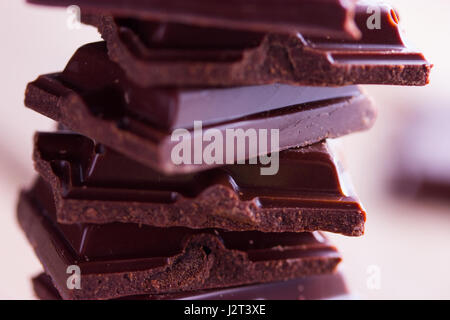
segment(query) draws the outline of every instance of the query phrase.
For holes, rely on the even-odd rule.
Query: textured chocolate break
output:
[[[338,273],[326,275],[311,276],[279,282],[252,285],[221,289],[202,290],[198,291],[173,294],[145,295],[131,296],[119,298],[121,300],[314,300],[349,299],[348,290],[342,275]],[[33,289],[38,299],[45,300],[60,300],[62,299],[52,282],[51,278],[43,272],[32,279]]]
[[[238,286],[249,284],[281,281],[305,276],[332,273],[341,259],[335,248],[319,233],[272,233],[250,232],[228,232],[216,229],[197,230],[184,228],[161,228],[119,223],[100,225],[79,224],[63,225],[56,223],[54,203],[51,190],[42,180],[38,180],[31,191],[21,193],[18,208],[18,220],[42,264],[46,273],[52,278],[57,289],[63,299],[110,299],[134,295],[171,293]],[[77,265],[81,271],[81,289],[68,289],[67,280],[70,275],[66,273],[67,266]]]
[[[223,88],[169,88],[139,87],[129,79],[118,65],[109,60],[104,42],[99,42],[86,45],[78,49],[58,78],[64,85],[80,94],[85,102],[89,105],[93,114],[104,118],[129,117],[147,122],[156,127],[167,131],[179,128],[193,128],[194,121],[202,121],[202,126],[209,126],[246,118],[266,112],[282,109],[286,107],[324,101],[340,100],[360,95],[360,90],[355,86],[340,88],[302,87],[278,84],[270,85]]]
[[[296,87],[276,84],[262,86],[200,89],[178,88],[141,88],[130,82],[119,67],[108,59],[104,43],[86,45],[78,50],[62,73],[42,76],[27,86],[25,101],[27,106],[61,123],[70,129],[90,137],[130,157],[167,174],[185,173],[203,170],[226,163],[227,147],[223,142],[222,162],[195,164],[195,154],[202,154],[211,142],[202,140],[200,150],[192,152],[190,163],[175,164],[172,160],[172,150],[180,142],[172,139],[172,129],[182,127],[188,129],[186,140],[194,147],[194,120],[202,121],[204,134],[210,129],[215,129],[225,138],[227,130],[260,133],[265,129],[269,136],[265,149],[258,148],[257,155],[264,155],[269,150],[276,151],[298,146],[310,145],[327,138],[334,138],[353,132],[370,128],[375,121],[376,113],[369,99],[356,87],[329,88],[307,87]],[[250,158],[250,143],[243,143],[245,153],[234,153],[234,162]],[[279,149],[270,142],[272,130],[279,130]],[[262,142],[256,134],[256,145]]]
[[[109,57],[124,69],[128,77],[141,86],[158,85],[201,86],[230,86],[264,84],[278,82],[298,85],[335,86],[359,84],[422,85],[428,84],[431,66],[421,53],[409,47],[405,41],[395,11],[388,4],[367,2],[357,6],[355,19],[362,32],[362,38],[357,40],[339,39],[330,39],[326,33],[312,37],[301,33],[291,34],[256,33],[224,29],[205,28],[186,25],[117,17],[106,15],[101,16],[83,15],[82,20],[97,27],[108,45]],[[380,25],[369,29],[367,25],[375,9],[380,11]]]
[[[354,195],[345,174],[340,171],[339,165],[328,145],[323,142],[306,148],[285,150],[279,154],[279,172],[275,175],[260,175],[261,164],[230,165],[194,174],[175,176],[166,176],[92,141],[84,136],[68,133],[38,133],[35,137],[34,159],[36,168],[42,177],[51,184],[55,198],[58,221],[65,223],[87,222],[92,223],[129,222],[165,227],[172,226],[184,226],[192,228],[219,228],[236,231],[255,230],[267,232],[298,232],[322,230],[360,237],[364,232],[365,212]]]

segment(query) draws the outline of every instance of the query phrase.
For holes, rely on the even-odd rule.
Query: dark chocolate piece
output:
[[[90,137],[130,157],[167,174],[195,172],[228,163],[227,156],[236,162],[250,158],[250,146],[260,146],[260,135],[265,129],[268,137],[264,147],[254,151],[255,156],[264,155],[270,150],[275,151],[312,144],[327,138],[337,137],[353,132],[370,128],[374,122],[376,115],[370,100],[356,87],[346,87],[340,88],[296,87],[281,85],[205,89],[157,88],[139,88],[128,81],[119,67],[108,59],[103,43],[86,45],[76,53],[62,73],[42,76],[28,85],[25,100],[27,106],[61,123],[72,130]],[[226,138],[223,138],[222,158],[213,163],[195,162],[195,155],[202,155],[211,142],[203,140],[187,161],[176,165],[172,160],[172,151],[181,141],[172,139],[173,129],[181,126],[187,130],[183,139],[195,149],[196,143],[194,137],[193,120],[201,121],[205,133],[210,129],[215,129],[222,137],[226,137],[228,128],[232,131],[255,132],[254,143],[243,143],[244,153],[236,152],[232,155],[227,154]],[[273,130],[278,131],[280,139],[278,149],[271,139]]]
[[[110,299],[134,295],[171,293],[238,286],[249,284],[281,281],[305,276],[332,273],[342,258],[320,233],[285,233],[231,232],[215,229],[198,230],[183,228],[161,228],[119,223],[100,225],[79,224],[67,225],[58,224],[55,220],[55,210],[51,190],[42,180],[38,180],[31,191],[21,193],[18,208],[18,220],[42,264],[46,273],[52,278],[59,293],[65,299]],[[67,285],[67,268],[74,265],[80,268],[80,289],[69,289]]]
[[[396,134],[392,148],[394,156],[392,162],[394,163],[392,175],[393,185],[397,193],[402,195],[424,200],[439,200],[450,201],[450,130],[448,126],[450,119],[450,111],[445,107],[436,107],[431,106],[421,109],[412,109],[410,108],[402,113],[402,122],[397,121]]]
[[[357,38],[360,34],[353,20],[354,10],[356,0],[343,1],[339,0],[240,0],[231,1],[209,0],[167,0],[163,1],[153,0],[127,0],[125,4],[123,0],[96,1],[88,0],[28,0],[29,3],[60,6],[78,5],[83,12],[106,13],[118,16],[133,17],[143,20],[156,20],[180,22],[208,27],[220,26],[220,27],[271,32],[302,32],[306,34],[323,35],[336,37]]]
[[[284,281],[264,284],[259,284],[222,289],[203,290],[192,292],[186,292],[174,294],[145,295],[131,296],[119,298],[121,300],[334,300],[349,299],[349,293],[341,272],[335,274],[312,276]],[[32,278],[33,289],[37,297],[42,300],[60,300],[62,299],[52,282],[51,278],[44,273]]]
[[[277,84],[271,85],[225,88],[193,89],[140,87],[129,80],[118,65],[109,60],[104,42],[87,44],[77,51],[58,78],[62,83],[80,93],[95,115],[101,114],[106,119],[111,112],[123,117],[130,115],[165,130],[172,130],[178,128],[192,128],[195,121],[201,121],[204,126],[227,122],[265,112],[284,108],[290,106],[329,100],[340,99],[360,95],[359,89],[354,86],[343,88],[331,88],[301,87]]]
[[[36,297],[40,300],[60,300],[62,299],[57,290],[53,284],[51,278],[47,275],[44,273],[42,273],[32,278],[32,284],[34,293]]]
[[[425,59],[422,54],[407,46],[398,23],[398,16],[391,7],[382,3],[368,3],[357,5],[355,18],[362,32],[362,38],[358,40],[341,40],[331,39],[325,35],[313,37],[299,33],[290,35],[256,33],[223,29],[215,29],[176,24],[119,18],[107,15],[101,16],[83,15],[83,22],[96,26],[107,42],[109,57],[123,68],[129,78],[142,86],[157,85],[202,86],[228,86],[266,84],[275,82],[299,85],[334,86],[362,84],[423,85],[428,83],[431,66]],[[380,25],[369,29],[367,25],[375,11],[368,11],[368,7],[380,10]]]
[[[175,176],[166,176],[155,171],[101,145],[97,145],[90,139],[80,135],[67,133],[38,133],[35,137],[34,159],[36,168],[42,177],[51,184],[55,198],[58,221],[64,223],[93,223],[130,222],[164,227],[173,226],[184,226],[192,228],[219,228],[236,231],[255,230],[267,232],[298,232],[322,230],[360,237],[364,231],[365,213],[354,194],[327,143],[321,143],[308,147],[283,151],[279,155],[279,169],[277,175],[260,175],[261,164],[230,165],[194,174]]]

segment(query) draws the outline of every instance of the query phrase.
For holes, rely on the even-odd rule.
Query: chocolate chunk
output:
[[[314,37],[299,33],[289,35],[283,34],[245,32],[226,29],[205,28],[173,23],[148,21],[104,15],[98,16],[87,15],[81,16],[84,22],[96,26],[108,44],[108,52],[112,60],[120,64],[130,78],[140,85],[217,86],[231,86],[265,84],[277,82],[297,85],[334,86],[362,84],[423,85],[428,83],[431,66],[420,53],[407,46],[398,23],[398,16],[390,6],[382,3],[366,3],[357,5],[355,19],[363,33],[360,40],[330,39],[326,34]],[[372,15],[367,8],[373,8],[380,11],[380,24],[367,27]]]
[[[236,231],[255,230],[267,232],[297,232],[321,230],[340,233],[351,236],[358,236],[364,233],[365,212],[354,195],[327,143],[321,143],[308,147],[283,151],[279,155],[279,169],[277,175],[260,175],[261,164],[236,164],[188,175],[168,176],[161,174],[81,135],[64,133],[38,133],[35,137],[34,159],[36,168],[43,178],[51,184],[55,197],[58,221],[65,223],[85,222],[90,223],[128,222],[166,227],[171,226],[184,226],[192,228],[219,228]]]
[[[62,299],[110,299],[135,295],[173,293],[281,281],[305,276],[332,273],[341,259],[335,248],[319,233],[285,233],[231,232],[215,229],[198,230],[183,228],[162,228],[119,223],[100,225],[80,224],[66,225],[58,224],[55,219],[55,209],[51,190],[42,180],[38,180],[31,191],[21,193],[18,208],[18,220],[44,267],[45,271],[52,279]],[[69,266],[76,266],[80,268],[80,289],[69,289],[67,281],[70,276],[67,272]]]
[[[194,121],[201,121],[206,126],[230,121],[268,111],[280,109],[284,107],[328,100],[347,98],[361,94],[356,86],[341,88],[327,88],[303,87],[284,85],[270,85],[227,88],[194,89],[139,87],[128,79],[120,67],[109,60],[104,42],[87,44],[77,51],[58,78],[62,83],[80,93],[87,104],[91,106],[93,114],[101,114],[105,117],[114,110],[115,114],[124,116],[130,114],[165,130],[173,130],[177,128],[192,128]]]
[[[42,273],[32,278],[32,284],[34,293],[37,298],[41,300],[60,300],[62,299],[57,290],[53,284],[51,278],[47,275],[44,273]]]
[[[356,0],[343,1],[339,0],[327,0],[318,2],[317,0],[236,0],[231,3],[215,0],[168,0],[164,1],[146,0],[127,0],[125,6],[123,0],[99,0],[95,1],[89,0],[28,0],[29,3],[59,6],[79,5],[83,12],[110,13],[118,16],[133,17],[145,20],[159,20],[180,22],[208,27],[215,26],[248,30],[279,32],[302,32],[306,34],[316,34],[351,38],[361,35],[353,20],[354,9]]]
[[[349,298],[348,291],[343,276],[339,273],[325,275],[311,276],[279,282],[252,285],[223,289],[218,289],[204,290],[171,294],[156,294],[132,296],[118,298],[121,300],[319,300],[342,299]],[[42,300],[60,300],[61,297],[52,282],[51,278],[44,273],[32,278],[33,289],[37,297]]]
[[[370,100],[356,87],[329,88],[309,87],[296,87],[278,84],[261,86],[202,89],[176,88],[140,88],[129,81],[117,65],[108,60],[104,44],[97,43],[82,47],[74,56],[62,73],[41,76],[27,87],[25,102],[27,106],[61,123],[72,130],[93,138],[126,155],[158,170],[169,174],[195,172],[228,163],[227,156],[235,162],[296,146],[305,146],[319,141],[370,128],[374,122],[376,115]],[[195,161],[195,155],[202,155],[212,143],[204,138],[197,147],[194,137],[203,132],[203,126],[205,133],[213,129],[223,137],[227,136],[227,131],[249,133],[254,132],[255,141],[242,144],[243,152],[227,153],[226,137],[223,139],[221,157],[216,162]],[[184,163],[173,163],[172,152],[181,141],[173,138],[172,129],[181,127],[186,129],[182,140],[195,149]],[[271,138],[275,130],[279,135],[279,146],[275,145]],[[195,120],[201,121],[201,130],[193,130]],[[250,150],[254,145],[259,146],[257,150]]]

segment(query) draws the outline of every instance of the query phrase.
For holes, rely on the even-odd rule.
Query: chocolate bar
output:
[[[125,3],[120,0],[99,1],[85,0],[28,0],[29,3],[59,6],[79,5],[82,12],[106,13],[118,16],[133,17],[144,20],[159,20],[180,22],[208,27],[215,26],[248,30],[279,32],[302,32],[306,34],[316,34],[349,38],[357,37],[361,34],[353,22],[354,9],[356,0],[343,1],[339,0],[325,0],[320,1],[312,0],[238,0],[230,2],[226,2],[215,0],[168,0],[164,1],[152,0],[129,0]]]
[[[346,98],[360,94],[359,90],[353,86],[346,88],[325,88],[303,87],[276,84],[275,85],[252,86],[224,89],[226,88],[194,89],[140,87],[129,80],[119,66],[108,59],[104,41],[83,46],[74,55],[63,72],[57,76],[61,83],[79,93],[83,99],[92,109],[92,113],[108,118],[108,113],[114,112],[118,115],[126,116],[131,113],[134,117],[165,130],[173,130],[179,128],[192,128],[195,121],[202,121],[202,125],[209,126],[291,106],[321,101]],[[115,100],[120,101],[119,105]]]
[[[72,130],[90,137],[130,157],[167,174],[194,172],[229,163],[235,163],[293,147],[309,145],[327,138],[333,138],[353,132],[370,128],[374,122],[376,114],[370,100],[355,86],[338,88],[298,87],[277,84],[260,86],[204,89],[174,88],[140,88],[129,81],[119,66],[108,60],[104,42],[85,46],[78,50],[62,73],[41,76],[27,87],[25,101],[27,106],[61,123]],[[195,156],[202,155],[214,144],[205,136],[214,131],[224,139],[215,161],[196,161]],[[186,161],[174,163],[173,151],[181,143],[189,145],[192,150]],[[238,146],[232,144],[239,140],[232,137],[230,144],[226,143],[229,132],[240,132],[244,135],[254,133],[254,141],[245,140]],[[182,136],[174,137],[174,129],[184,129]],[[242,146],[242,151],[228,152],[235,149]],[[196,122],[200,123],[200,129],[194,127]],[[259,146],[256,151],[251,149],[255,146]],[[243,139],[252,139],[249,135]]]
[[[203,290],[192,292],[186,292],[174,294],[162,294],[131,296],[120,298],[118,300],[326,300],[349,299],[348,289],[341,273],[335,273],[335,274],[312,276],[284,281],[265,284],[260,284],[221,289]],[[62,299],[52,282],[51,278],[44,273],[32,278],[33,288],[36,296],[42,300],[60,300]]]
[[[333,273],[341,259],[339,254],[320,233],[285,233],[231,232],[218,229],[193,230],[181,227],[163,228],[116,223],[102,225],[82,224],[65,225],[57,223],[54,203],[51,190],[45,182],[39,179],[30,191],[21,193],[18,208],[18,220],[42,264],[46,273],[51,277],[58,291],[63,299],[110,299],[136,295],[175,293],[280,281],[312,275]],[[79,268],[78,280],[79,286],[69,287],[68,283],[73,284],[69,268]]]
[[[214,28],[207,28],[173,23],[149,21],[105,15],[82,15],[82,21],[97,27],[108,45],[109,57],[124,69],[128,77],[141,86],[230,86],[281,83],[311,86],[336,86],[360,84],[427,85],[431,67],[422,54],[407,46],[398,23],[398,17],[392,7],[382,3],[365,2],[357,5],[355,19],[362,32],[362,38],[357,40],[339,39],[330,39],[327,34],[309,36],[302,33],[289,34],[260,33]],[[369,28],[368,24],[375,9],[380,11],[380,24]]]
[[[407,110],[407,112],[402,113],[402,122],[399,122],[393,142],[394,156],[392,160],[394,164],[392,172],[393,187],[398,194],[424,200],[437,200],[450,201],[450,147],[450,130],[448,127],[448,122],[450,118],[450,111],[445,107],[435,107],[431,106],[427,108]]]
[[[166,176],[155,171],[81,135],[66,133],[36,133],[34,155],[35,167],[42,177],[51,184],[56,203],[58,221],[64,223],[94,223],[129,222],[163,227],[174,226],[184,226],[192,228],[219,228],[237,231],[256,230],[266,232],[298,232],[322,230],[360,237],[364,232],[365,212],[352,191],[351,187],[327,143],[321,143],[308,147],[283,151],[279,156],[279,169],[277,175],[260,175],[261,164],[230,165],[194,174],[178,176]]]

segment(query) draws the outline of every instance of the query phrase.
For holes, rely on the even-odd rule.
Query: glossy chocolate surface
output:
[[[90,70],[85,76],[72,71],[78,64],[71,63],[66,73],[60,74],[44,75],[28,85],[25,100],[27,106],[61,123],[68,128],[98,141],[129,157],[166,174],[176,174],[197,172],[227,163],[227,147],[225,138],[229,129],[233,132],[240,130],[256,132],[256,145],[264,144],[265,149],[259,147],[256,156],[266,155],[267,150],[278,151],[294,147],[306,146],[328,138],[334,138],[357,131],[366,130],[372,126],[377,115],[371,101],[356,87],[330,88],[307,88],[276,85],[245,88],[201,89],[147,89],[138,92],[126,82],[124,86],[110,85],[110,79],[121,79],[114,76],[114,69],[106,68],[100,62],[94,66],[94,76]],[[176,165],[172,160],[172,151],[179,142],[172,139],[172,132],[166,128],[188,123],[193,119],[217,123],[202,126],[202,133],[212,128],[223,136],[222,158],[212,163],[194,161],[195,154],[202,154],[211,142],[203,139],[199,148],[191,153],[191,160]],[[242,153],[235,152],[233,164],[250,158],[250,144],[246,143],[238,147],[244,149]],[[195,130],[189,128],[192,124],[187,129],[187,134],[183,139],[193,147]],[[271,142],[271,135],[274,130],[279,134],[279,142],[278,146]],[[259,141],[260,134],[266,132],[269,139]],[[294,105],[307,99],[313,101]],[[284,104],[290,104],[284,108],[279,106]]]
[[[160,20],[180,22],[208,27],[218,26],[222,27],[277,32],[303,32],[309,34],[324,34],[328,36],[353,37],[358,37],[360,34],[354,23],[353,18],[355,0],[344,1],[338,0],[324,0],[320,1],[312,0],[237,0],[230,2],[224,2],[216,0],[168,0],[164,1],[146,0],[126,0],[126,5],[120,0],[97,1],[87,0],[28,0],[29,3],[60,6],[77,5],[81,7],[82,12],[109,13],[119,16],[134,17],[143,20]]]
[[[360,1],[356,7],[355,20],[361,31],[361,39],[333,39],[324,37],[310,36],[303,37],[311,47],[324,49],[357,51],[361,53],[364,51],[385,51],[390,48],[393,50],[402,50],[407,48],[408,44],[405,39],[404,33],[400,24],[400,19],[398,14],[393,7],[381,1],[375,2],[371,7],[371,1]],[[380,14],[379,26],[375,20],[368,19],[378,10]]]
[[[330,249],[320,242],[324,239],[311,233],[273,233],[251,232],[228,232],[220,229],[198,230],[179,227],[169,228],[161,228],[131,224],[114,223],[102,225],[82,224],[65,225],[56,223],[56,214],[51,189],[42,180],[38,180],[32,192],[44,209],[46,216],[58,230],[71,247],[71,251],[75,253],[76,259],[88,262],[122,259],[154,258],[156,262],[165,263],[165,260],[182,252],[184,248],[186,239],[197,234],[208,233],[219,237],[227,249],[246,252],[249,259],[253,261],[286,259],[314,255],[314,249],[319,253],[324,249]],[[278,246],[284,250],[276,250]],[[133,269],[132,262],[129,267]]]
[[[115,63],[109,60],[105,43],[99,42],[86,45],[77,50],[62,73],[58,75],[58,79],[68,87],[78,92],[90,107],[93,114],[109,119],[126,118],[134,118],[146,122],[165,130],[172,130],[176,128],[192,128],[195,121],[201,121],[206,126],[230,121],[264,112],[302,104],[344,98],[359,95],[361,91],[355,86],[338,88],[301,87],[277,84],[269,85],[228,88],[195,89],[183,88],[164,88],[140,87],[128,79],[120,67]]]
[[[260,175],[261,164],[239,164],[226,166],[194,174],[173,176],[168,176],[158,173],[151,169],[81,135],[66,133],[38,133],[35,139],[35,154],[42,160],[50,163],[54,172],[61,180],[65,196],[70,197],[73,192],[74,198],[84,194],[95,198],[95,189],[102,191],[111,190],[115,199],[119,200],[122,194],[122,198],[139,202],[139,195],[134,199],[131,191],[136,190],[159,191],[179,194],[188,197],[194,197],[210,186],[216,184],[221,184],[239,193],[241,199],[247,200],[255,195],[288,197],[314,195],[322,195],[332,197],[342,197],[343,193],[340,186],[335,160],[328,150],[326,144],[321,143],[305,149],[291,149],[281,152],[279,157],[280,165],[278,173],[274,175]],[[100,199],[109,197],[100,195]],[[170,198],[176,199],[175,195]]]
[[[331,38],[325,34],[312,36],[300,32],[292,35],[267,34],[214,28],[204,28],[195,26],[163,22],[156,22],[105,15],[101,16],[83,15],[83,22],[96,26],[108,44],[110,58],[120,64],[130,79],[141,85],[167,85],[200,86],[249,85],[279,82],[292,84],[321,86],[359,84],[423,85],[427,84],[431,66],[421,53],[408,46],[404,39],[397,14],[392,7],[384,3],[360,2],[356,7],[355,19],[361,31],[361,39]],[[379,24],[368,24],[373,21],[374,12],[379,15]]]
[[[52,186],[58,206],[58,220],[64,222],[88,222],[101,223],[117,221],[139,223],[162,226],[186,226],[194,228],[214,227],[240,231],[249,230],[272,231],[309,231],[322,230],[360,236],[364,229],[365,213],[340,170],[338,163],[326,142],[303,148],[285,150],[279,154],[279,169],[276,175],[260,175],[261,164],[234,164],[193,174],[169,176],[157,172],[81,135],[69,133],[38,133],[35,138],[34,158],[37,170]]]
[[[341,259],[335,250],[320,233],[292,233],[272,234],[253,232],[228,232],[220,230],[195,230],[184,228],[160,228],[121,223],[117,224],[97,225],[82,224],[62,225],[55,222],[55,209],[50,188],[42,180],[38,180],[30,191],[21,195],[18,207],[18,220],[32,244],[46,271],[54,280],[60,294],[65,298],[106,299],[146,293],[165,293],[234,286],[259,282],[277,281],[312,274],[331,273]],[[70,265],[78,265],[81,270],[82,289],[72,291],[66,287],[66,268]]]

